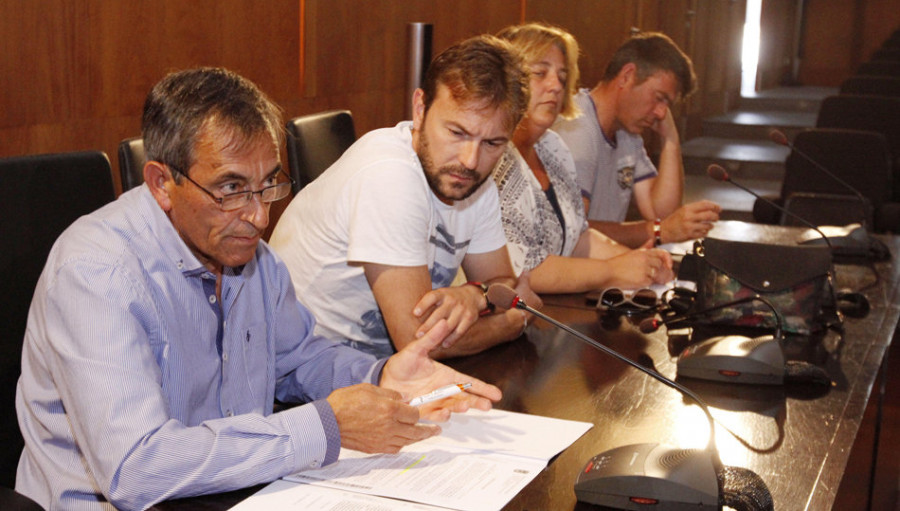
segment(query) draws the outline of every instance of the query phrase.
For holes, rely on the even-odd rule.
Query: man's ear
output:
[[[175,185],[174,179],[169,168],[164,164],[154,161],[148,161],[145,165],[143,170],[144,180],[160,207],[167,212],[171,209],[172,205],[170,194],[170,187]]]
[[[417,88],[414,93],[412,98],[413,124],[413,129],[417,131],[421,130],[424,121],[425,111],[425,105],[424,90],[420,88]]]
[[[635,63],[629,62],[624,65],[620,70],[617,76],[617,81],[619,88],[623,88],[636,85],[637,73],[637,67]]]

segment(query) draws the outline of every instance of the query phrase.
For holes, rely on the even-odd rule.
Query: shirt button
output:
[[[232,410],[227,410],[226,412],[226,416],[231,417],[234,415]]]
[[[216,302],[216,296],[214,295],[210,295],[209,298],[209,303],[211,304],[215,304]]]
[[[178,261],[176,265],[179,270],[184,268],[182,267],[184,266],[182,261]]]
[[[310,466],[311,468],[315,468],[319,467],[320,463],[318,460],[313,460],[312,462],[311,460]]]
[[[226,361],[226,363],[228,359],[228,355],[227,353],[223,353],[223,361]]]

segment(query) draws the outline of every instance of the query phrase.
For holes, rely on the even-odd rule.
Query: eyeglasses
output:
[[[218,197],[195,181],[186,174],[172,165],[167,165],[173,170],[184,177],[218,203],[221,210],[226,211],[233,211],[244,207],[252,201],[254,195],[259,194],[261,203],[270,203],[283,199],[289,194],[294,181],[291,177],[284,173],[283,168],[279,167],[278,171],[287,177],[289,181],[280,183],[255,191],[247,191],[231,193]]]
[[[627,291],[617,288],[607,288],[602,293],[598,301],[598,308],[622,310],[643,311],[655,308],[658,303],[658,294],[652,289],[644,288],[633,291]]]

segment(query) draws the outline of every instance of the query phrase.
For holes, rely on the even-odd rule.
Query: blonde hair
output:
[[[546,24],[533,22],[525,24],[507,27],[500,31],[497,36],[510,42],[518,51],[527,65],[543,57],[550,48],[555,45],[563,54],[567,71],[564,95],[559,117],[570,119],[579,115],[580,111],[573,99],[576,92],[580,75],[578,67],[579,47],[574,37],[564,29]]]

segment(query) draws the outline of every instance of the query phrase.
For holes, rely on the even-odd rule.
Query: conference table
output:
[[[900,237],[881,237],[892,253],[892,260],[870,264],[835,264],[836,288],[863,289],[872,307],[866,318],[844,318],[844,334],[834,331],[814,336],[788,336],[783,344],[787,360],[804,360],[824,369],[834,383],[830,386],[797,383],[775,386],[731,384],[683,378],[676,379],[706,401],[716,422],[715,439],[724,465],[751,469],[766,482],[778,511],[831,509],[875,381],[893,337],[900,317]],[[592,428],[550,462],[546,469],[505,506],[505,510],[541,510],[592,509],[596,507],[576,500],[573,486],[577,476],[594,454],[633,443],[658,442],[685,448],[704,448],[708,438],[709,424],[699,407],[676,391],[539,319],[535,321],[521,338],[478,354],[447,361],[451,366],[501,387],[503,394],[499,409],[593,423]],[[542,311],[641,364],[675,380],[678,341],[663,329],[643,335],[636,326],[641,317],[627,317],[599,311],[582,295],[546,295]],[[801,229],[721,220],[709,236],[731,240],[793,244]],[[264,486],[258,486],[233,492],[169,501],[153,507],[157,510],[219,510],[229,508]]]

